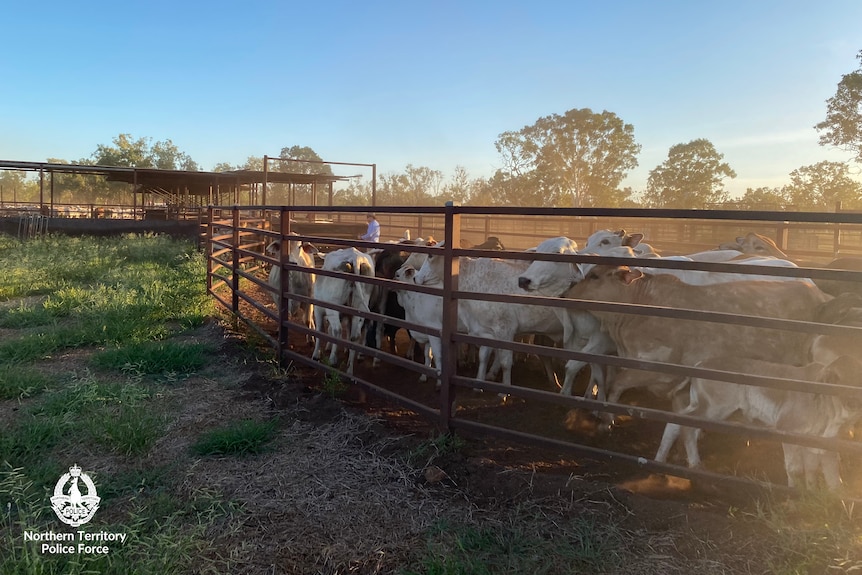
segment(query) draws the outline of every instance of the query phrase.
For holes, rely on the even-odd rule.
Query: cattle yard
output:
[[[375,207],[385,243],[411,236],[411,243],[373,244],[354,239],[368,208],[241,206],[208,208],[208,292],[271,345],[285,363],[298,362],[339,376],[363,390],[420,415],[444,430],[529,444],[572,457],[621,464],[632,469],[741,488],[788,489],[784,469],[796,453],[802,474],[829,477],[840,452],[843,487],[855,498],[862,496],[862,446],[851,437],[862,394],[858,373],[837,379],[819,375],[798,379],[768,365],[804,366],[814,358],[826,364],[838,356],[852,355],[862,340],[862,324],[855,313],[862,290],[862,268],[853,263],[862,255],[862,215],[851,213],[799,213],[615,209],[477,208],[449,205],[437,208]],[[311,244],[319,250],[314,274],[351,285],[413,293],[435,302],[436,325],[388,316],[381,309],[327,299],[326,307],[337,313],[402,328],[396,339],[398,354],[366,346],[366,340],[290,319],[288,302],[320,306],[322,294],[291,291],[289,277],[310,272],[291,257],[291,246]],[[626,281],[638,285],[678,284],[660,273],[721,275],[755,272],[762,279],[743,292],[733,282],[703,287],[708,299],[690,298],[688,287],[661,288],[664,299],[628,301],[620,297],[590,295],[587,280],[572,288],[572,295],[519,288],[536,268],[566,270],[572,282],[585,264],[621,278],[614,266],[648,267],[646,275],[628,275]],[[739,251],[748,233],[767,237],[796,267],[778,267],[756,260],[744,264],[711,259],[636,258],[609,250],[593,255],[541,248],[548,240],[565,235],[582,248],[597,231],[626,229],[621,241],[637,233],[663,256],[710,253],[724,243]],[[618,352],[584,343],[583,328],[562,329],[562,344],[554,345],[520,330],[465,328],[466,314],[500,317],[503,324],[543,312],[559,318],[583,318],[589,310],[612,323],[625,316],[643,327],[626,332],[626,341],[616,341]],[[352,247],[365,251],[383,248],[433,258],[440,281],[419,284],[411,273],[387,277],[353,274],[321,263],[323,253],[348,253]],[[771,411],[772,424],[761,419],[741,423],[675,406],[681,386],[692,380],[703,397],[720,381],[724,390],[758,390],[730,412]],[[656,456],[666,423],[705,430],[700,466],[688,467],[682,451]],[[476,378],[476,362],[463,359],[463,347],[489,347],[504,373],[511,368],[511,386]],[[311,358],[310,338],[363,356],[354,371]],[[439,341],[435,366],[404,357],[408,329],[419,339]],[[503,259],[513,271],[474,278],[475,258]],[[720,356],[746,354],[749,348],[757,369],[721,369]],[[567,371],[572,394],[562,394],[540,364],[550,364],[560,377]],[[821,413],[811,398],[827,398],[840,413]],[[804,277],[835,289],[799,287]],[[614,396],[614,382],[625,380],[632,389]],[[607,372],[608,398],[601,395],[605,383],[594,374]],[[268,255],[265,248],[274,241],[282,242],[279,251]],[[272,265],[283,271],[276,283],[269,279]],[[495,251],[488,252],[487,238],[496,238]],[[480,352],[480,375],[488,367]],[[442,246],[414,240],[435,238]],[[682,354],[661,351],[679,345]],[[417,266],[415,276],[431,273]],[[510,353],[524,359],[506,362]]]

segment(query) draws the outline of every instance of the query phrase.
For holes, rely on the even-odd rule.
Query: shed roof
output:
[[[0,160],[0,169],[98,175],[104,176],[106,180],[138,184],[146,188],[157,189],[168,189],[187,188],[190,193],[206,194],[210,185],[244,185],[262,182],[292,184],[328,184],[339,181],[347,181],[349,177],[324,174],[311,174],[270,171],[239,170],[219,172],[190,171],[127,167],[15,161]]]

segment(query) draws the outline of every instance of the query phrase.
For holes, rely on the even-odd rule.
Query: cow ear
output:
[[[631,234],[624,237],[623,245],[625,245],[634,248],[640,243],[644,236],[644,234],[640,233],[634,233],[636,234]]]
[[[620,277],[625,284],[629,285],[636,281],[644,276],[644,274],[641,270],[626,268],[622,268],[620,271]]]
[[[412,280],[416,273],[416,269],[411,266],[408,266],[404,271],[404,276],[408,281]]]
[[[301,246],[304,252],[314,255],[312,254],[318,254],[319,250],[312,244],[308,243],[305,243]]]

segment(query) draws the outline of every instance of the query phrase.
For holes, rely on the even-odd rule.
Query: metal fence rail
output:
[[[565,234],[581,243],[596,229],[623,227],[621,221],[632,231],[660,229],[666,245],[681,245],[690,253],[717,245],[692,242],[692,238],[713,237],[717,229],[744,233],[749,229],[771,230],[790,247],[804,234],[830,234],[834,242],[798,252],[812,261],[828,262],[837,252],[862,254],[862,214],[615,209],[478,208],[449,205],[437,208],[380,207],[375,210],[381,222],[392,222],[388,235],[394,239],[415,223],[413,237],[431,232],[445,243],[443,248],[399,246],[403,251],[442,254],[445,273],[443,289],[409,285],[389,280],[314,270],[316,274],[348,278],[353,281],[428,293],[442,298],[443,312],[440,331],[398,320],[386,320],[398,326],[442,337],[441,384],[437,403],[429,406],[356,374],[350,378],[364,389],[429,418],[440,427],[490,435],[575,454],[627,462],[642,469],[740,486],[761,487],[765,482],[653,461],[653,453],[622,453],[601,448],[573,434],[564,440],[462,418],[453,407],[459,389],[475,388],[566,408],[622,414],[638,420],[688,425],[714,431],[839,451],[852,458],[862,458],[862,444],[855,441],[780,433],[754,426],[696,419],[663,409],[595,401],[516,384],[510,387],[476,380],[457,371],[458,345],[482,345],[563,360],[571,359],[673,375],[698,376],[737,383],[810,391],[862,400],[862,387],[819,384],[572,351],[525,343],[488,340],[457,332],[458,300],[469,299],[580,309],[603,309],[619,312],[785,330],[811,334],[825,333],[862,340],[862,328],[673,308],[660,308],[532,296],[476,293],[457,290],[460,256],[486,256],[531,260],[602,263],[830,279],[862,283],[862,271],[823,270],[816,267],[786,268],[709,263],[564,256],[521,251],[486,252],[459,247],[465,234],[475,234],[479,221],[482,234],[518,238],[514,247],[533,246],[547,238]],[[434,379],[437,373],[418,363],[319,332],[310,330],[287,319],[285,301],[273,312],[269,286],[261,270],[268,265],[282,266],[282,293],[288,272],[308,273],[306,269],[263,253],[263,247],[270,241],[290,235],[297,222],[309,222],[308,213],[329,221],[354,221],[365,216],[363,207],[261,206],[209,207],[208,260],[208,290],[216,299],[274,347],[281,358],[348,376],[336,367],[321,364],[289,347],[289,334],[309,335]],[[290,238],[335,248],[350,246],[366,249],[376,244],[316,233],[313,226],[304,226],[303,233]],[[379,314],[342,309],[371,321],[384,319]],[[320,304],[313,298],[294,297],[300,302]],[[685,237],[671,237],[667,231],[675,229]],[[648,233],[645,241],[658,245]],[[253,292],[267,296],[261,302]]]

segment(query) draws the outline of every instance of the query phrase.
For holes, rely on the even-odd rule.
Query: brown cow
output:
[[[775,258],[788,260],[790,258],[781,250],[773,240],[767,237],[756,233],[751,232],[744,236],[737,237],[735,242],[724,243],[719,246],[719,249],[730,249],[737,250],[745,254],[776,257]]]

